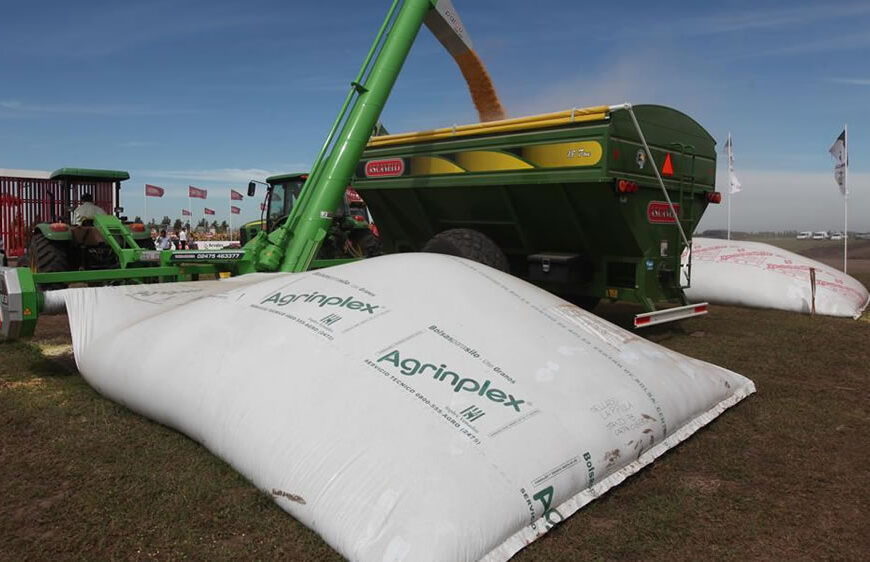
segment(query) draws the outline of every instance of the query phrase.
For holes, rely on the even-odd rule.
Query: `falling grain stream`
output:
[[[505,118],[505,113],[491,79],[483,63],[473,50],[468,50],[460,54],[455,54],[454,57],[466,81],[481,122],[486,122],[500,120]]]

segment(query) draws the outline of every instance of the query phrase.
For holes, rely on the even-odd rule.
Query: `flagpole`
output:
[[[847,259],[848,237],[848,166],[849,162],[848,155],[848,140],[847,123],[844,127],[844,147],[845,155],[844,178],[844,259],[844,273],[847,273]]]
[[[731,134],[729,130],[727,144],[728,142],[728,153],[729,179],[727,211],[727,240],[731,241],[731,208],[732,190],[730,183],[730,173],[731,161],[733,153]]]
[[[147,187],[145,188],[144,197],[144,215],[143,220],[145,224],[148,224],[147,211],[147,198],[148,200],[147,193]]]

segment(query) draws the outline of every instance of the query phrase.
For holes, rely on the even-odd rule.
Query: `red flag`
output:
[[[195,186],[189,186],[189,197],[193,198],[197,198],[206,199],[207,197],[207,190],[194,187]]]
[[[182,209],[182,216],[191,216],[191,212],[190,211],[186,209]]]
[[[145,196],[154,197],[162,197],[166,191],[162,188],[154,185],[146,184],[145,187]]]
[[[235,206],[231,206],[231,213],[234,214],[240,214],[241,209],[240,208]]]
[[[215,215],[215,211],[213,210],[208,208],[204,208],[204,214],[209,215]]]
[[[243,196],[241,193],[231,189],[231,200],[243,200]]]

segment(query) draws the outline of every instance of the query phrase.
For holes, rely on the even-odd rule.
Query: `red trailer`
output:
[[[129,179],[129,174],[125,171],[67,168],[62,168],[50,174],[37,172],[15,176],[0,176],[0,247],[8,257],[19,258],[26,250],[30,232],[35,224],[47,222],[70,222],[72,212],[79,203],[82,193],[92,193],[95,204],[109,214],[120,212],[120,189],[122,181]]]

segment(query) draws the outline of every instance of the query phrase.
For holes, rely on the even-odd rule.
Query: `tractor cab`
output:
[[[63,168],[51,173],[49,186],[44,192],[36,210],[36,220],[30,229],[28,246],[24,261],[35,273],[47,273],[114,268],[119,266],[118,249],[149,248],[150,237],[142,224],[125,225],[120,199],[121,183],[131,176],[125,171],[73,168]]]
[[[266,181],[268,185],[265,204],[266,208],[266,232],[271,232],[287,218],[300,195],[308,174],[298,173],[270,176]]]
[[[333,215],[333,225],[318,255],[320,259],[335,259],[351,257],[369,257],[380,254],[380,243],[371,226],[370,216],[363,200],[355,190],[348,186],[344,197]],[[298,200],[308,177],[308,173],[291,173],[267,177],[266,182],[267,187],[265,201],[261,204],[262,218],[258,221],[252,221],[242,226],[240,236],[242,245],[247,244],[263,227],[269,234],[284,223]],[[251,181],[248,186],[248,196],[255,196],[257,182]]]

